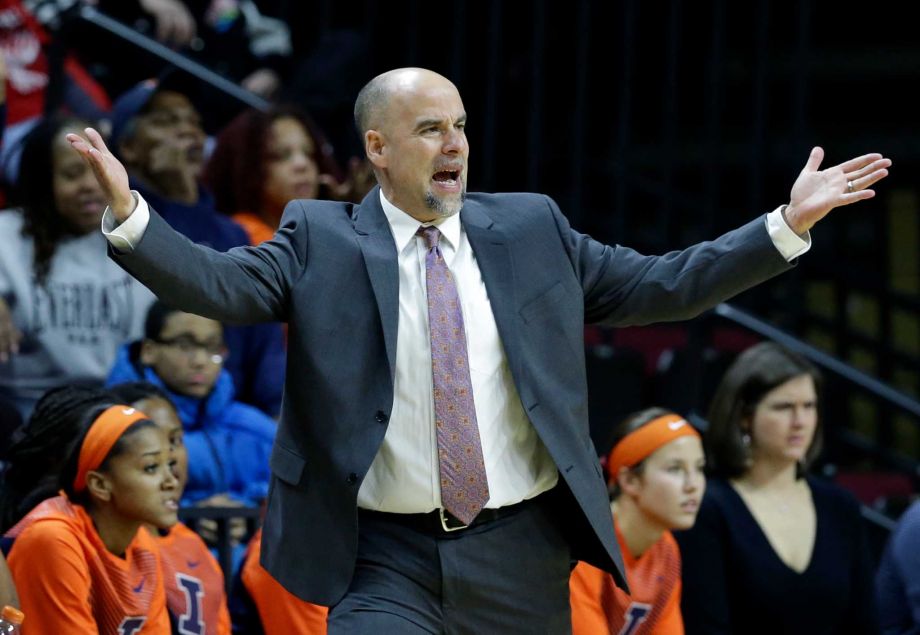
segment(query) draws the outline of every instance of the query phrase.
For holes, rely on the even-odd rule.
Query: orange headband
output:
[[[105,459],[117,441],[131,425],[140,420],[144,420],[148,418],[144,413],[132,407],[125,405],[116,405],[107,409],[93,421],[81,445],[77,470],[73,484],[74,492],[81,493],[86,488],[86,476],[88,472],[97,469]]]
[[[607,462],[608,473],[611,479],[615,479],[621,467],[632,467],[646,458],[660,447],[682,436],[701,436],[685,419],[675,414],[667,414],[656,418],[625,436],[610,452]]]

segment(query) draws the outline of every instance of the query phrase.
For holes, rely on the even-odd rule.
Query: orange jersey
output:
[[[156,537],[160,552],[168,609],[175,619],[179,633],[193,633],[197,635],[228,635],[232,632],[222,570],[202,539],[184,524],[178,522],[166,536]]]
[[[631,555],[617,525],[616,532],[626,571],[626,576],[632,595],[628,595],[615,585],[610,574],[580,561],[570,578],[570,596],[572,612],[573,635],[683,635],[684,630],[680,608],[681,582],[681,562],[679,548],[671,533],[666,531],[661,538],[636,560]]]
[[[249,212],[239,212],[231,216],[232,220],[241,225],[246,232],[250,240],[250,245],[257,245],[272,238],[276,231],[264,221],[261,217]]]
[[[265,635],[289,635],[295,633],[299,635],[325,635],[328,608],[306,602],[295,596],[281,586],[259,563],[262,533],[260,529],[251,540],[242,568],[241,576],[243,584],[257,608],[261,620]]]
[[[53,633],[98,633],[102,635],[169,635],[170,626],[157,546],[147,531],[139,530],[122,558],[109,552],[95,528],[94,523],[83,507],[60,496],[43,501],[6,534],[15,540],[8,559],[26,618],[23,624],[23,635],[45,635]]]

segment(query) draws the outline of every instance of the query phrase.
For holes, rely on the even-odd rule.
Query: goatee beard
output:
[[[447,201],[434,195],[431,191],[426,193],[426,206],[435,212],[439,217],[444,218],[449,217],[458,213],[465,202],[466,192],[465,187],[460,194],[459,201],[455,200]]]

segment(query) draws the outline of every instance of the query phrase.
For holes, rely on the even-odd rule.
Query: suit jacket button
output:
[[[375,420],[379,423],[383,424],[388,422],[388,416],[383,410],[378,410],[375,415]]]
[[[355,473],[351,473],[346,477],[346,482],[351,485],[355,484],[357,482],[358,478],[357,474]]]

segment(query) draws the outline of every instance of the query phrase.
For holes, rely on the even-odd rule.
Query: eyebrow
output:
[[[445,120],[441,118],[431,118],[427,119],[424,119],[416,123],[415,129],[418,130],[430,126],[435,125],[439,125]],[[455,120],[455,124],[465,123],[467,119],[467,115],[468,114],[464,113]]]

